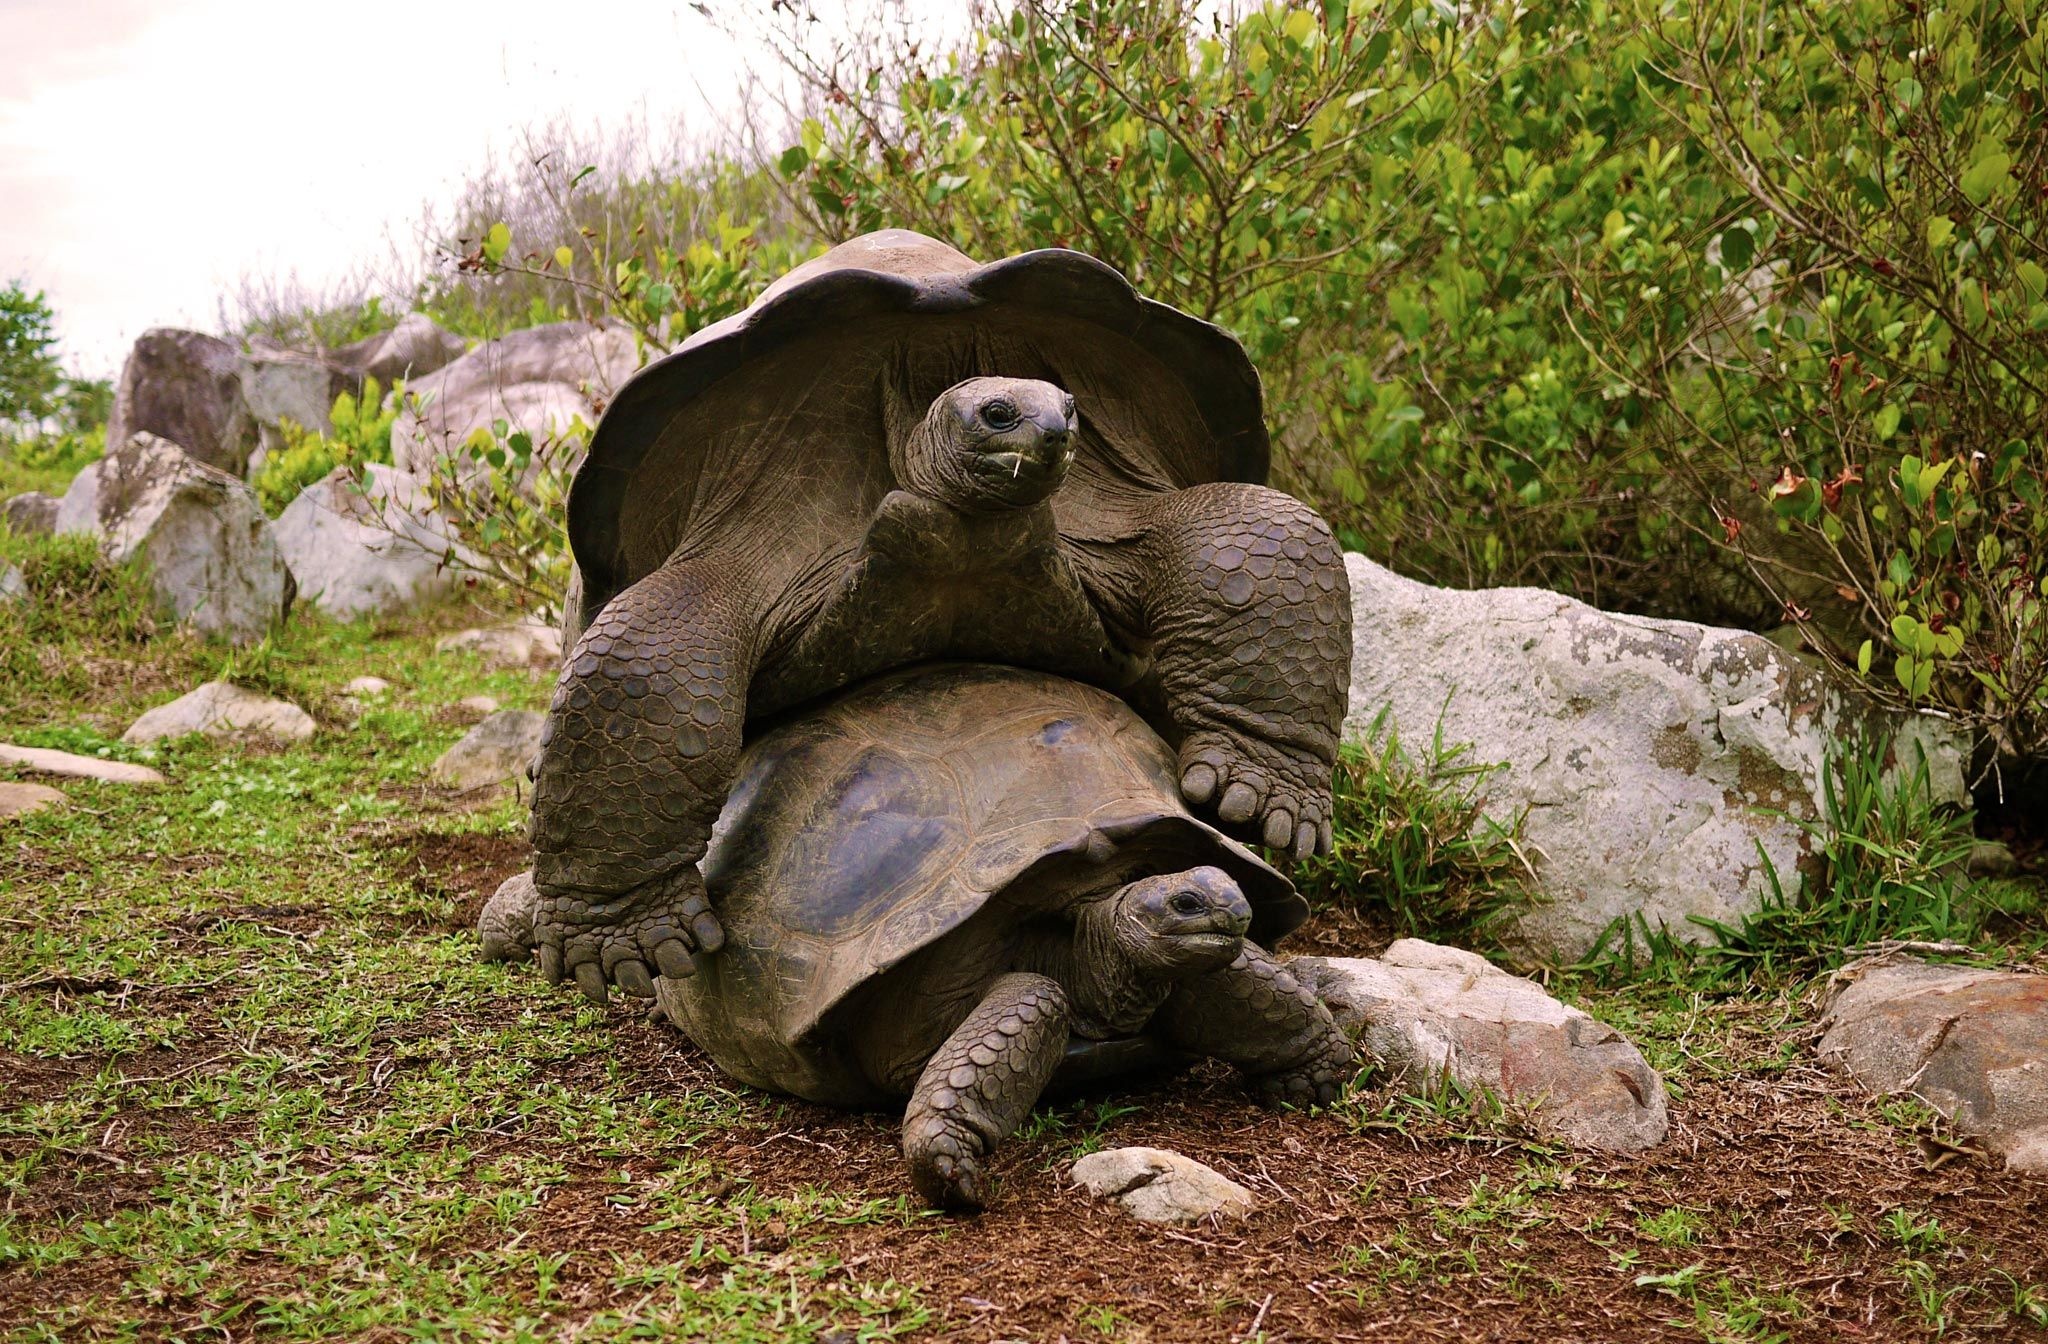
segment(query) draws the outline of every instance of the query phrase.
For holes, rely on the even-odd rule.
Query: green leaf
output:
[[[564,271],[572,270],[574,258],[571,249],[565,245],[557,247],[554,254],[554,259],[558,267]]]
[[[1965,170],[1960,180],[1960,186],[1965,195],[1973,204],[1982,205],[2008,180],[2011,163],[2010,155],[2001,150],[1993,150],[1982,155]]]
[[[1955,234],[1955,223],[1946,216],[1934,216],[1926,222],[1926,238],[1930,250],[1938,250],[1945,246]]]
[[[509,249],[511,241],[509,226],[502,221],[493,224],[488,231],[482,243],[482,253],[484,260],[494,265],[499,263]]]
[[[1859,674],[1867,677],[1872,665],[1874,654],[1874,642],[1867,639],[1860,646],[1857,657],[1857,666]]]
[[[1897,431],[1901,418],[1901,408],[1895,404],[1887,404],[1879,409],[1873,419],[1873,430],[1880,441],[1889,440]]]
[[[1731,273],[1745,271],[1749,268],[1754,257],[1754,237],[1748,229],[1737,226],[1724,231],[1720,236],[1722,266]]]
[[[777,162],[778,171],[784,178],[793,178],[804,170],[811,158],[809,151],[802,145],[794,145],[786,149]]]

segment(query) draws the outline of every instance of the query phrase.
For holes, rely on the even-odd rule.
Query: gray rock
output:
[[[218,739],[243,739],[260,736],[282,741],[300,741],[311,737],[316,729],[312,717],[295,705],[225,681],[208,682],[183,696],[145,712],[124,732],[122,740],[135,745],[197,733]]]
[[[1831,983],[1819,1054],[1864,1090],[1878,1094],[1912,1093],[1951,1119],[1963,1133],[1979,1137],[2014,1170],[2048,1172],[2048,976],[1879,957],[1842,968]]]
[[[26,536],[48,534],[54,530],[59,504],[59,499],[41,492],[32,491],[13,496],[0,504],[0,524],[17,535]]]
[[[545,715],[537,711],[512,710],[495,713],[481,721],[434,762],[430,773],[434,782],[445,788],[466,792],[524,780],[527,767],[539,751]]]
[[[465,354],[464,339],[440,327],[426,313],[406,313],[392,330],[332,351],[332,359],[359,377],[374,377],[387,391],[398,380],[419,378],[437,371]]]
[[[338,395],[355,390],[360,381],[345,369],[317,356],[264,346],[240,356],[239,374],[246,406],[256,425],[262,455],[276,454],[286,446],[283,427],[287,419],[303,429],[325,434],[332,432],[331,408]]]
[[[57,532],[98,534],[103,553],[118,564],[140,557],[148,563],[159,608],[171,617],[205,633],[223,636],[237,643],[254,643],[286,617],[295,593],[295,583],[254,493],[245,482],[198,461],[172,442],[140,432],[123,447],[80,472],[61,502],[56,523]]]
[[[117,382],[105,440],[110,447],[126,444],[136,432],[149,432],[175,443],[202,463],[241,477],[258,442],[257,427],[243,396],[239,353],[231,343],[202,333],[160,327],[145,332],[131,349]]]
[[[1447,1076],[1467,1088],[1483,1087],[1504,1100],[1527,1106],[1535,1123],[1553,1136],[1576,1146],[1626,1153],[1640,1152],[1661,1143],[1668,1133],[1668,1109],[1662,1080],[1627,1038],[1583,1012],[1558,1001],[1532,981],[1507,973],[1477,954],[1414,939],[1402,939],[1377,959],[1298,957],[1287,963],[1292,972],[1327,1002],[1340,1025],[1357,1034],[1364,1053],[1399,1084],[1416,1091],[1440,1087]]]
[[[422,476],[430,475],[435,462],[461,446],[476,429],[490,429],[498,420],[539,437],[568,430],[577,419],[594,426],[598,409],[639,366],[639,354],[632,331],[622,325],[563,322],[526,329],[486,343],[434,373],[411,380],[392,435],[393,461],[403,470]]]
[[[453,590],[456,577],[441,561],[456,546],[447,524],[435,515],[417,480],[385,464],[363,466],[361,481],[344,466],[306,488],[272,524],[279,547],[295,579],[301,599],[339,620],[398,611]]]
[[[0,743],[0,764],[14,765],[31,772],[61,777],[82,778],[118,783],[144,785],[162,785],[166,780],[161,773],[148,767],[49,749],[33,748]]]
[[[435,643],[437,653],[472,652],[488,666],[501,669],[534,668],[554,668],[560,664],[564,652],[560,629],[537,622],[528,621],[488,628],[470,628],[442,638]]]
[[[0,604],[8,603],[26,593],[26,581],[20,569],[10,563],[0,563]]]
[[[0,820],[27,815],[62,805],[66,802],[66,795],[58,789],[31,783],[0,781]]]
[[[1355,609],[1353,680],[1344,736],[1359,741],[1383,709],[1404,743],[1427,743],[1440,725],[1446,742],[1471,744],[1471,761],[1506,765],[1486,782],[1486,811],[1503,822],[1527,811],[1524,831],[1547,906],[1524,918],[1519,933],[1535,953],[1567,960],[1583,955],[1613,923],[1627,918],[1696,942],[1711,936],[1691,916],[1732,924],[1754,911],[1767,888],[1759,845],[1792,895],[1813,842],[1797,822],[1822,817],[1821,773],[1829,742],[1880,719],[1830,679],[1757,635],[1687,623],[1605,613],[1561,595],[1534,589],[1446,590],[1415,583],[1353,553],[1346,560]],[[1900,754],[1925,753],[1938,797],[1965,802],[1962,744],[1941,719],[1886,718]]]
[[[500,709],[500,703],[496,698],[488,695],[472,695],[459,700],[456,707],[463,712],[484,716],[495,713]]]
[[[1177,1152],[1146,1147],[1127,1147],[1088,1154],[1074,1163],[1073,1180],[1097,1198],[1113,1198],[1128,1214],[1145,1222],[1176,1224],[1245,1216],[1258,1206],[1252,1192],[1207,1166]]]
[[[391,691],[391,683],[380,677],[366,675],[354,678],[342,688],[342,695],[366,698],[381,696]]]

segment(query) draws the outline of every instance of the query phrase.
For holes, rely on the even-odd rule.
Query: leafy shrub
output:
[[[337,396],[330,413],[332,433],[325,435],[285,419],[281,427],[286,446],[266,461],[251,483],[267,513],[276,518],[304,489],[330,474],[338,465],[355,467],[372,463],[388,464],[392,461],[391,434],[398,413],[396,397],[388,410],[384,405],[383,390],[375,378],[367,378],[359,396],[345,392]],[[402,386],[396,390],[402,398]]]
[[[1529,907],[1533,899],[1517,842],[1518,826],[1504,826],[1482,812],[1484,781],[1502,767],[1470,760],[1468,744],[1445,744],[1440,727],[1419,760],[1402,746],[1384,711],[1367,730],[1365,742],[1345,744],[1336,767],[1332,853],[1297,864],[1296,885],[1312,903],[1343,903],[1385,916],[1397,936],[1424,937],[1468,946],[1497,946],[1508,918]]]

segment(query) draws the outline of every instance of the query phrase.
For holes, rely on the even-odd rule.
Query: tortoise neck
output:
[[[1064,973],[1057,977],[1068,990],[1075,1034],[1100,1039],[1132,1034],[1144,1026],[1172,990],[1171,981],[1135,959],[1117,927],[1118,890],[1079,906],[1075,913],[1072,936],[1066,949]]]

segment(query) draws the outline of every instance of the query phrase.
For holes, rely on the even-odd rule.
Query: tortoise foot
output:
[[[532,917],[532,942],[539,948],[542,971],[551,985],[570,977],[592,1002],[604,1003],[611,985],[640,998],[653,997],[653,975],[681,978],[694,974],[694,952],[717,952],[726,940],[694,865],[688,865],[624,895],[608,900],[573,891],[551,895],[537,888]]]
[[[1194,806],[1211,806],[1225,828],[1299,860],[1330,851],[1332,840],[1330,817],[1332,768],[1329,762],[1315,754],[1229,728],[1202,728],[1188,734],[1180,746],[1181,794]]]
[[[960,1212],[978,1212],[987,1206],[988,1198],[984,1190],[980,1163],[980,1139],[967,1125],[931,1125],[916,1141],[906,1135],[906,1156],[913,1188],[929,1206]]]

